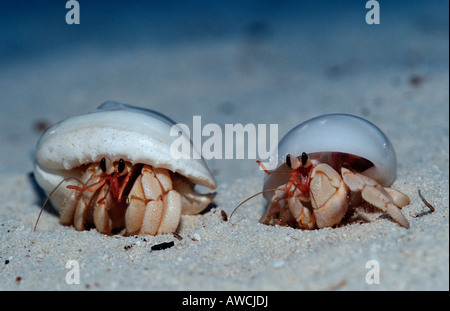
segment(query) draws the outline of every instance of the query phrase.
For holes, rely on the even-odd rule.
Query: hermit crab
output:
[[[276,170],[268,171],[262,163],[258,162],[266,173],[263,191],[265,198],[270,201],[267,209],[260,221],[264,224],[273,225],[277,224],[308,229],[331,227],[340,223],[344,217],[364,201],[387,213],[402,227],[409,228],[409,223],[401,211],[402,207],[409,204],[410,200],[406,195],[390,187],[396,176],[396,157],[392,144],[381,130],[368,121],[356,116],[344,114],[330,114],[314,118],[298,125],[282,138],[278,146],[278,164]]]
[[[169,135],[175,124],[172,120],[157,112],[128,105],[108,102],[89,113],[72,117],[54,125],[45,132],[38,142],[35,152],[34,176],[38,184],[45,190],[53,205],[60,213],[60,222],[65,225],[73,225],[78,231],[95,227],[100,233],[111,234],[122,232],[126,235],[154,235],[174,232],[177,228],[182,214],[197,214],[207,207],[214,197],[214,193],[198,193],[194,190],[195,184],[215,189],[216,183],[213,175],[201,157],[182,158],[174,159],[171,155],[171,144],[177,137]],[[186,139],[196,153],[192,143],[186,136],[182,135],[176,139]]]

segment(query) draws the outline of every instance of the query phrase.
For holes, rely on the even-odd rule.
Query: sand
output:
[[[249,2],[239,7],[237,2],[215,7],[201,2],[187,9],[181,2],[161,7],[117,4],[107,8],[83,3],[81,25],[64,24],[64,8],[56,8],[54,4],[27,10],[17,4],[0,4],[0,106],[0,160],[0,290],[368,290],[449,290],[449,123],[448,4],[443,8],[436,2],[415,1],[381,6],[382,17],[380,25],[366,25],[364,7],[315,6],[288,2],[274,6]],[[336,228],[307,231],[283,227],[262,225],[258,222],[267,204],[262,196],[250,200],[225,222],[221,210],[229,215],[237,204],[262,189],[264,175],[253,159],[239,160],[212,159],[206,162],[215,174],[219,185],[213,207],[200,215],[183,216],[176,237],[172,234],[140,237],[105,236],[94,230],[79,232],[70,227],[61,226],[56,215],[47,207],[34,233],[33,228],[43,200],[31,176],[34,147],[44,127],[67,117],[91,110],[108,99],[160,111],[178,122],[192,125],[192,115],[201,115],[203,124],[277,124],[280,138],[298,123],[321,114],[339,112],[362,116],[379,126],[393,143],[398,159],[398,176],[393,186],[410,196],[412,202],[402,210],[411,224],[410,229],[401,228],[386,215],[372,208],[360,208],[354,216]],[[366,266],[372,259],[379,263],[379,285],[365,281],[375,266]],[[65,266],[72,261],[78,262],[80,284],[70,284],[74,266]],[[418,196],[418,188],[437,211],[431,213]],[[157,251],[151,247],[166,242],[174,242],[172,247]]]

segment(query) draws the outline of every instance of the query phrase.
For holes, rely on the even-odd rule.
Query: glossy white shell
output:
[[[56,124],[47,130],[40,139],[35,150],[35,164],[34,175],[39,185],[48,193],[64,178],[74,174],[74,169],[84,164],[99,162],[102,157],[107,157],[113,161],[117,161],[121,158],[133,164],[142,163],[176,172],[186,177],[194,183],[214,189],[216,185],[214,177],[202,159],[172,159],[170,152],[171,143],[176,139],[180,139],[180,136],[170,136],[170,129],[175,123],[165,116],[154,111],[112,102],[107,102],[100,106],[92,112],[72,117]],[[192,151],[197,152],[191,142]]]
[[[344,114],[330,114],[317,117],[304,122],[295,127],[282,138],[278,145],[278,163],[276,171],[288,171],[285,160],[288,153],[299,157],[304,151],[308,154],[314,153],[333,152],[337,152],[346,153],[362,157],[372,162],[375,165],[363,172],[366,176],[371,177],[384,186],[389,186],[394,180],[396,176],[396,168],[397,164],[395,152],[391,143],[384,133],[372,123],[362,118],[356,116]],[[274,174],[265,176],[264,189],[272,189],[287,182],[288,178],[288,174]],[[268,199],[273,195],[269,192],[263,195]]]

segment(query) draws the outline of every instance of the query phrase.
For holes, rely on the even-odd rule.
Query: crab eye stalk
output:
[[[286,164],[290,169],[292,165],[291,162],[290,154],[289,153],[286,157]]]
[[[301,158],[302,167],[303,166],[305,166],[308,160],[308,155],[304,152],[303,151]]]
[[[120,159],[118,165],[118,173],[120,174],[124,171],[125,167],[125,161],[122,159]]]
[[[103,173],[107,172],[106,171],[106,159],[104,158],[102,158],[100,162],[100,167]]]

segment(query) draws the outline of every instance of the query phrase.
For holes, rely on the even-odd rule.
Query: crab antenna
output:
[[[234,209],[230,215],[229,218],[230,219],[236,210],[242,205],[249,200],[257,196],[266,192],[275,191],[279,188],[274,188],[272,189],[267,189],[257,193],[249,197],[243,201],[237,206]],[[257,160],[257,164],[269,175],[273,174],[277,175],[278,174],[282,175],[285,174],[290,174],[287,172],[269,172],[265,166],[261,161]]]
[[[275,191],[279,188],[274,188],[272,189],[267,189],[257,193],[249,197],[243,201],[238,205],[236,206],[232,212],[229,217],[230,220],[232,216],[237,209],[246,202],[255,197],[266,192]]]
[[[73,177],[66,177],[53,189],[47,197],[43,204],[41,208],[34,227],[33,232],[35,232],[41,215],[50,198],[57,189],[58,188],[66,181],[71,179],[75,179],[76,180],[80,183],[82,184],[79,180]]]

